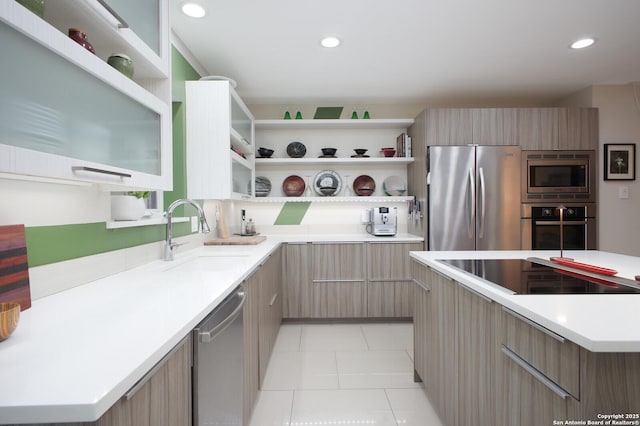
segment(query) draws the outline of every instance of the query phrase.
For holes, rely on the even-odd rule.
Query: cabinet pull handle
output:
[[[162,368],[177,351],[181,349],[184,343],[190,336],[189,335],[184,338],[175,346],[153,367],[134,385],[127,392],[123,397],[127,400],[131,400],[134,396],[152,377],[156,372]]]
[[[426,291],[429,292],[431,291],[430,287],[425,283],[424,283],[421,281],[414,279],[411,280],[415,283],[415,284],[419,286]]]
[[[73,172],[82,171],[92,172],[96,173],[103,174],[118,176],[124,178],[130,178],[133,176],[130,174],[121,172],[117,172],[108,170],[84,166],[72,166],[72,170]]]
[[[343,282],[365,282],[365,280],[363,279],[315,279],[311,281],[314,283],[327,283],[338,282],[336,283]]]
[[[542,332],[560,342],[563,343],[565,342],[565,338],[549,330],[533,321],[514,311],[503,306],[502,308],[505,312],[522,321]]]
[[[447,279],[445,280],[453,282],[456,281],[452,278],[434,268],[429,268],[431,271],[435,273],[441,277]]]
[[[279,292],[275,293],[273,294],[275,295],[273,295],[269,304],[269,306],[273,306],[279,295]]]
[[[488,297],[469,287],[461,283],[457,283],[461,286],[460,287],[467,291],[471,293],[488,303],[493,303],[494,301]]]
[[[105,0],[97,0],[105,9],[119,21],[118,28],[129,28],[129,24],[112,8],[109,6]]]
[[[526,371],[552,391],[562,398],[566,399],[571,396],[568,392],[554,382],[542,373],[504,345],[502,345],[501,349],[504,354]]]

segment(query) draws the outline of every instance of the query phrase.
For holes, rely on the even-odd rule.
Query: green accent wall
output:
[[[155,225],[107,230],[105,222],[84,224],[70,224],[54,226],[26,227],[27,248],[30,267],[38,266],[155,242],[165,240],[165,225]],[[164,192],[164,210],[174,200],[186,197],[186,162],[185,124],[184,85],[185,80],[196,80],[201,77],[182,55],[172,45],[171,60],[172,72],[173,112],[173,191]],[[174,236],[183,236],[191,233],[190,222],[185,223],[175,223],[173,227]],[[175,217],[184,216],[184,206],[179,206],[174,213]],[[190,211],[190,215],[196,214]]]
[[[279,214],[274,223],[274,225],[300,225],[307,211],[311,204],[311,202],[286,202],[283,206]]]

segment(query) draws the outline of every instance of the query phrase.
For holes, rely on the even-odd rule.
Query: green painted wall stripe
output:
[[[33,267],[111,251],[164,240],[166,236],[165,225],[155,225],[116,229],[107,229],[104,221],[99,223],[77,224],[54,226],[30,227],[26,228],[26,236],[29,267]],[[190,235],[190,222],[181,222],[173,224],[174,236]]]
[[[286,202],[283,206],[274,224],[275,225],[300,225],[307,211],[311,204],[311,202]]]

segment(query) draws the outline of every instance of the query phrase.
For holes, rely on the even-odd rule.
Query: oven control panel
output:
[[[556,206],[537,206],[531,208],[531,217],[537,219],[559,219],[561,210]],[[567,219],[571,220],[578,219],[583,219],[588,216],[586,216],[586,207],[565,207],[563,210],[563,219]]]

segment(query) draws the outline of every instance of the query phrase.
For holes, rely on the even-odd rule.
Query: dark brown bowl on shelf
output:
[[[367,149],[354,149],[354,151],[355,151],[357,155],[363,155],[369,150]]]
[[[333,156],[336,154],[337,150],[337,148],[322,148],[321,150],[323,155],[326,156]]]
[[[300,196],[304,193],[306,185],[304,180],[300,176],[294,175],[289,176],[283,181],[282,188],[283,191],[286,196]]]
[[[374,179],[367,175],[361,175],[356,177],[353,183],[353,189],[356,194],[360,196],[368,196],[372,195],[375,190],[376,185]]]

